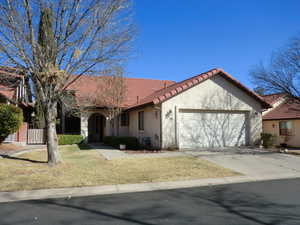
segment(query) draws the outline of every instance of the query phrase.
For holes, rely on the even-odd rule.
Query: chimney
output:
[[[164,83],[164,89],[168,88],[167,87],[167,83],[165,81]]]
[[[137,96],[137,103],[139,103],[139,96]]]

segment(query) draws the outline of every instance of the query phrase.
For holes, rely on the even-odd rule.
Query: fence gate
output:
[[[27,140],[27,144],[45,144],[46,142],[46,140],[45,129],[28,129]]]

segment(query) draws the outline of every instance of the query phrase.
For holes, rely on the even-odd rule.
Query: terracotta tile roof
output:
[[[281,104],[271,111],[267,113],[263,116],[263,120],[271,120],[290,119],[300,119],[300,103],[293,100],[288,100]]]
[[[169,86],[175,83],[174,81],[166,80],[158,80],[138,78],[131,78],[125,77],[124,80],[126,88],[126,92],[124,101],[122,105],[123,107],[127,107],[136,104],[138,99],[142,99],[156,91]],[[93,93],[96,93],[99,89],[104,88],[101,85],[102,80],[105,79],[105,76],[82,76],[67,88],[69,90],[74,90],[76,96],[80,104],[87,98],[93,98]]]
[[[262,96],[263,99],[268,103],[272,105],[276,103],[278,101],[287,96],[286,95],[285,93],[274,93],[276,94],[271,94]]]
[[[269,108],[271,107],[268,103],[263,100],[263,98],[252,91],[228,74],[221,69],[214,69],[198,75],[193,77],[177,83],[173,81],[165,80],[157,80],[138,78],[125,78],[126,92],[126,96],[122,106],[127,109],[132,109],[143,105],[150,104],[158,104],[200,83],[216,75],[220,75],[247,93],[261,103],[264,108]],[[102,89],[101,84],[101,80],[106,77],[100,76],[101,77],[93,76],[82,76],[76,81],[67,88],[69,90],[74,90],[74,92],[80,105],[81,99],[92,98],[93,94]]]
[[[6,75],[14,77],[24,77],[24,75],[17,69],[12,67],[8,67],[0,66],[0,75]]]
[[[17,74],[11,69],[9,70],[5,67],[0,67],[0,94],[8,99],[13,101],[15,97],[16,91],[17,85],[18,87],[18,83],[17,81],[23,76],[18,74]]]
[[[15,96],[16,90],[15,88],[10,88],[6,86],[0,84],[0,94],[10,100],[13,100]]]
[[[24,77],[24,73],[22,73],[20,69],[12,67],[0,66],[0,95],[3,96],[10,101],[15,103],[16,99],[17,89],[20,83],[20,82]],[[25,102],[18,102],[19,106],[21,105],[27,107],[32,107],[34,106],[30,104]]]
[[[213,69],[211,70],[180,82],[173,84],[166,88],[164,88],[153,93],[140,101],[136,104],[129,107],[129,109],[130,109],[143,105],[151,103],[156,104],[163,102],[172,97],[198,84],[216,75],[220,75],[238,87],[246,92],[251,96],[261,103],[264,108],[268,108],[272,107],[268,103],[264,101],[262,97],[257,94],[246,87],[230,75],[222,70],[223,69]]]

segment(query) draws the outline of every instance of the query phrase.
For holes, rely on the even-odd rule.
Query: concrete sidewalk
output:
[[[214,178],[193,180],[179,181],[168,182],[148,183],[132,184],[110,185],[91,187],[68,188],[50,189],[36,190],[28,191],[6,192],[0,192],[0,202],[9,202],[27,200],[45,199],[52,198],[67,198],[83,196],[114,194],[124,193],[139,192],[162,190],[176,189],[183,188],[199,187],[216,185],[238,183],[251,182],[269,180],[285,179],[296,178],[300,178],[300,173],[290,173],[285,175],[251,176],[239,176],[219,178]]]
[[[122,159],[141,158],[153,158],[172,157],[183,156],[188,155],[184,152],[172,152],[152,153],[145,153],[133,154],[129,154],[124,151],[122,151],[118,149],[112,147],[99,144],[90,144],[91,147],[95,150],[107,160]]]

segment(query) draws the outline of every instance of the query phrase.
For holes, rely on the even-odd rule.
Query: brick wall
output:
[[[28,124],[29,123],[24,122],[23,123],[20,128],[17,132],[17,140],[15,141],[19,142],[22,142],[26,143],[27,141]]]

